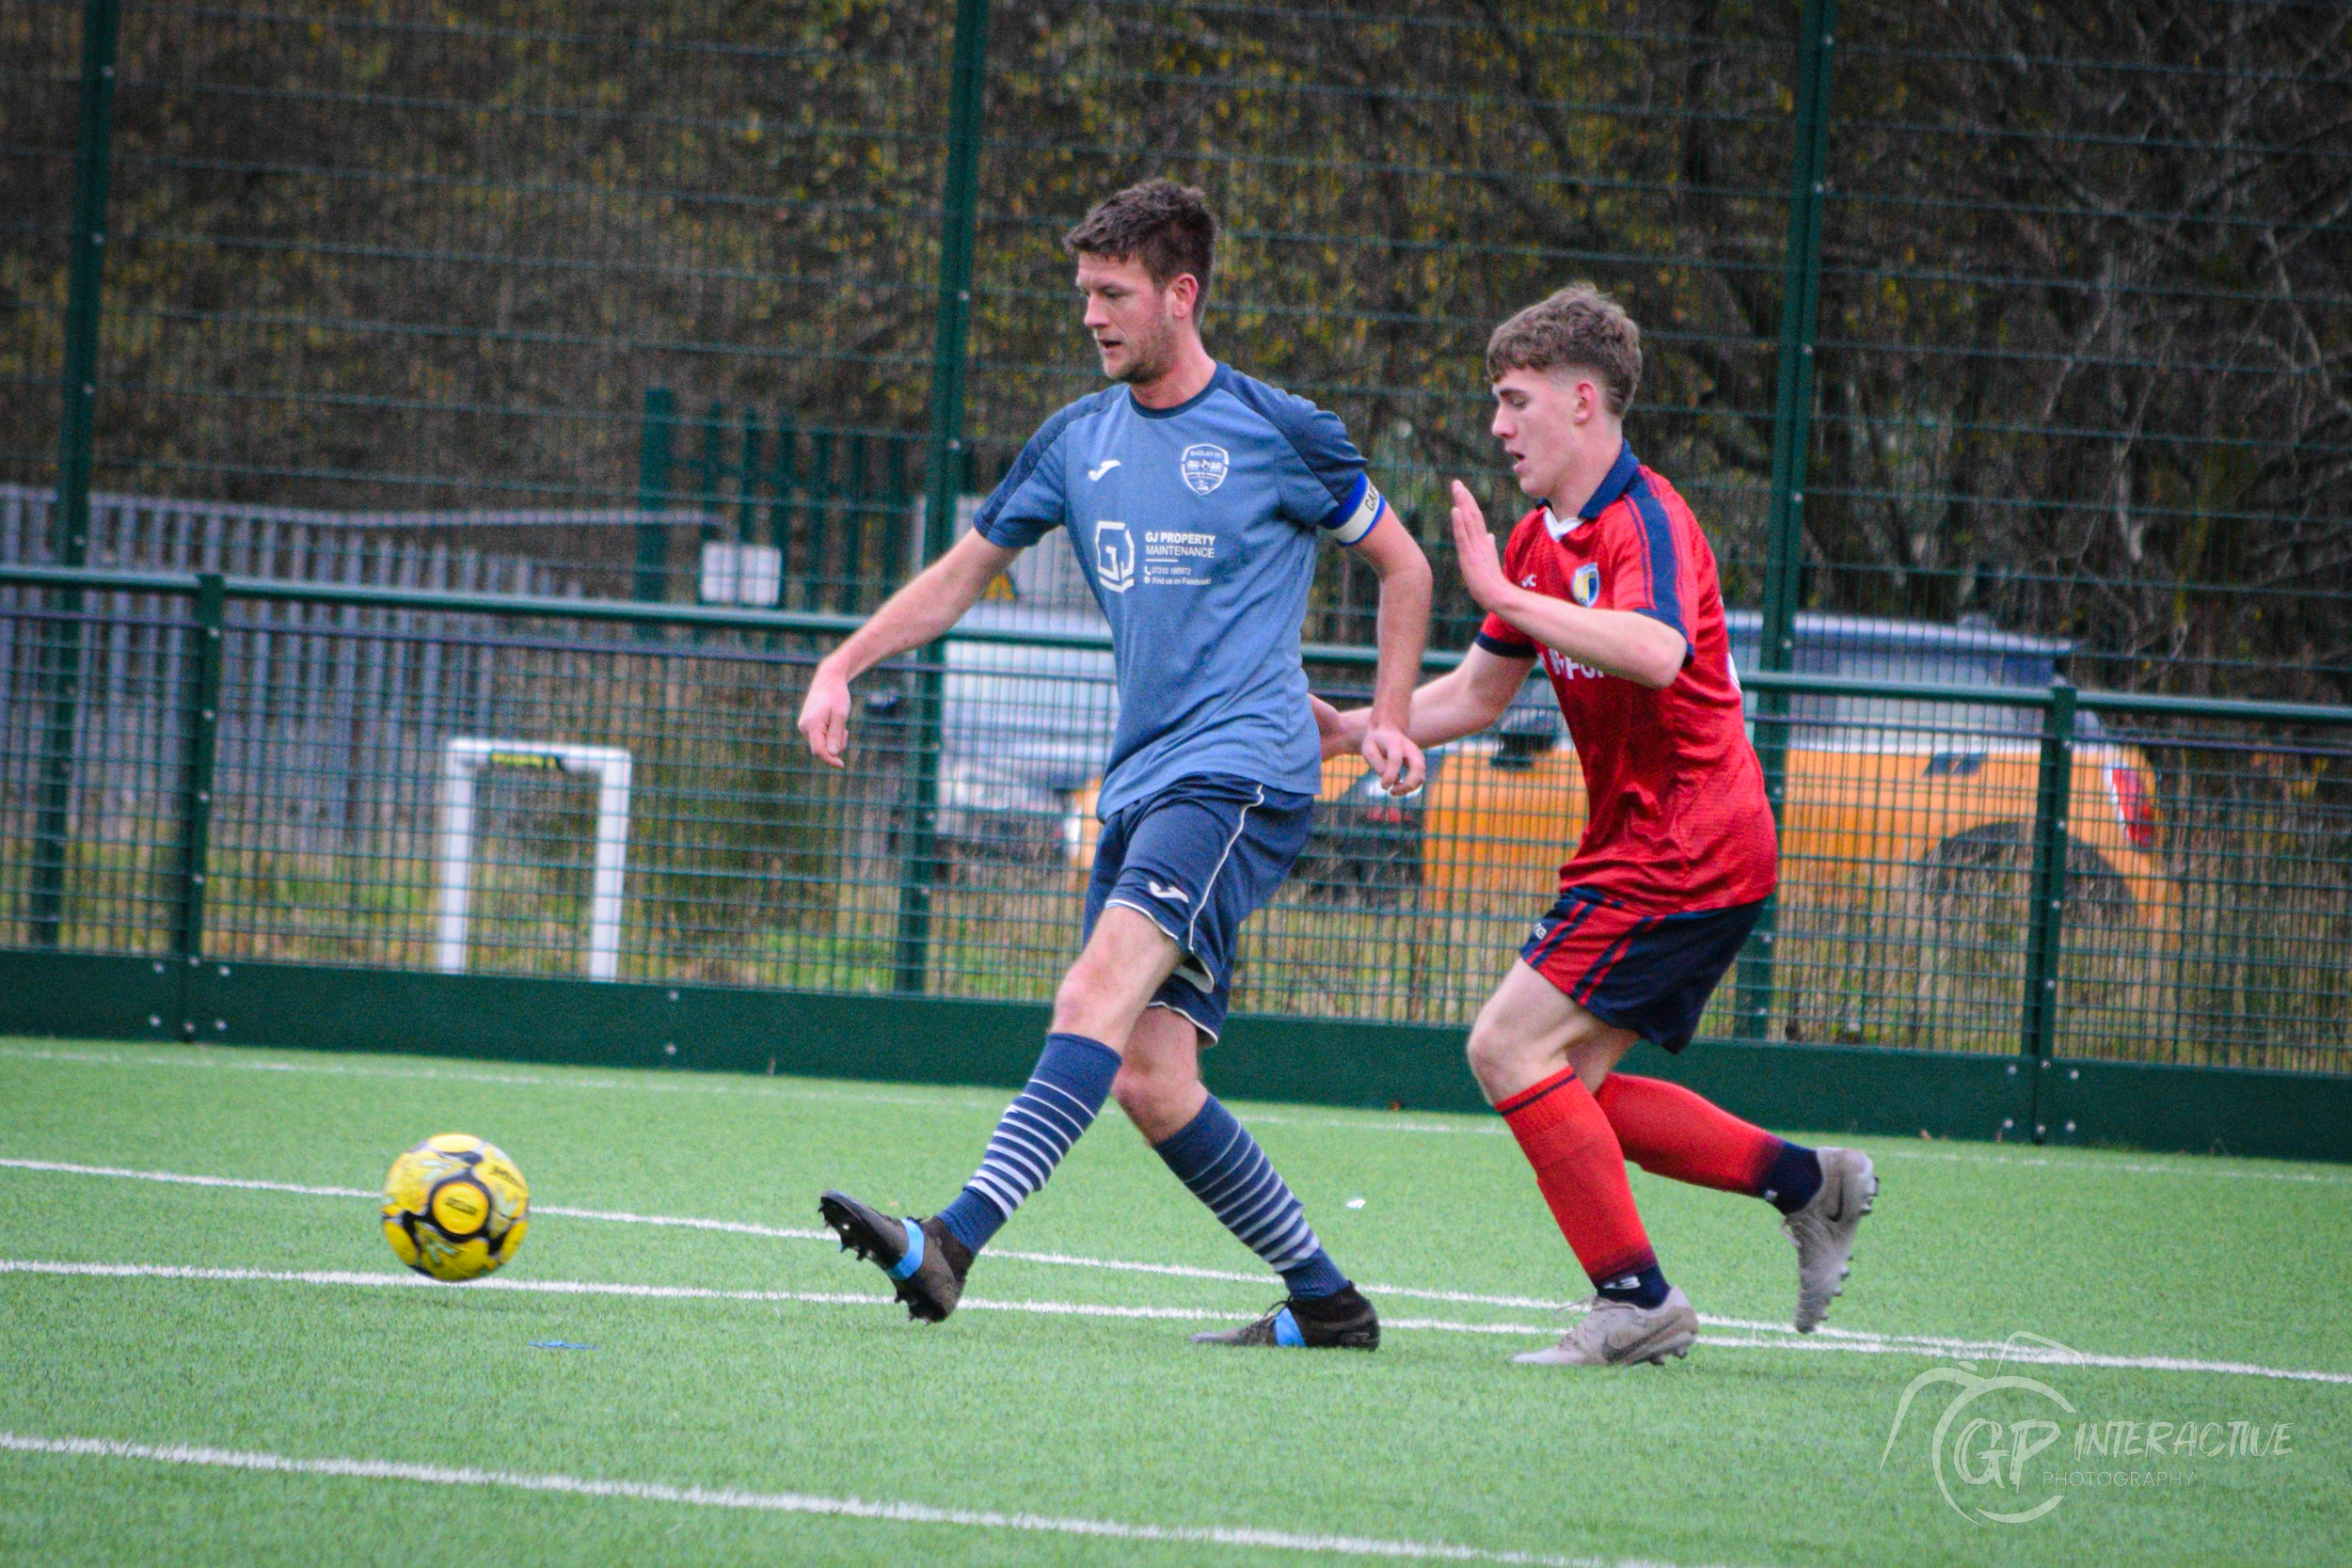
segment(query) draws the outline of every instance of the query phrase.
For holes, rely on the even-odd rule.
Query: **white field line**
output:
[[[132,1053],[81,1052],[0,1047],[0,1059],[92,1066],[187,1069],[396,1080],[417,1080],[494,1085],[670,1094],[695,1094],[962,1110],[1001,1111],[1004,1097],[957,1096],[947,1087],[924,1095],[779,1086],[740,1081],[744,1077],[645,1075],[620,1079],[365,1066],[332,1063],[293,1063],[246,1059],[239,1055],[159,1055]]]
[[[612,1296],[653,1300],[727,1301],[869,1307],[892,1306],[889,1297],[859,1293],[743,1290],[490,1276],[460,1285],[440,1284],[419,1275],[348,1271],[277,1271],[172,1265],[0,1259],[0,1275],[127,1278],[227,1283],[276,1283],[328,1287],[408,1288],[450,1291],[501,1291],[532,1294]],[[2352,1386],[2352,1373],[2275,1368],[2256,1364],[2161,1356],[2114,1355],[1924,1337],[1879,1338],[1855,1335],[1813,1337],[1702,1336],[1698,1343],[1726,1348],[1924,1355],[1956,1359],[1956,1353],[2002,1355],[2011,1362],[2249,1376],[2279,1380]],[[1003,1301],[965,1296],[957,1309],[1121,1320],[1231,1323],[1235,1315],[1211,1309],[1045,1301]],[[1559,1325],[1401,1318],[1383,1320],[1388,1329],[1480,1335],[1554,1337]]]
[[[0,1059],[119,1067],[188,1068],[608,1091],[730,1096],[987,1112],[1002,1109],[1002,1096],[959,1097],[946,1087],[922,1095],[775,1086],[742,1081],[747,1075],[702,1078],[648,1073],[619,1079],[248,1060],[234,1056],[163,1055],[0,1047]],[[2046,1168],[2075,1175],[2125,1174],[2352,1185],[2352,1173],[2236,1169],[2203,1164],[2052,1159],[2045,1156],[2010,1157],[1904,1148],[1899,1140],[1872,1137],[1872,1158],[1928,1161],[2000,1167]],[[1443,1124],[1388,1118],[1375,1111],[1351,1118],[1254,1112],[1239,1118],[1248,1124],[1311,1130],[1431,1135],[1503,1136],[1508,1130],[1498,1121],[1480,1119]],[[1116,1115],[1118,1107],[1106,1104],[1104,1115]]]
[[[264,1191],[381,1201],[378,1194],[359,1189],[0,1157],[0,1169],[135,1180],[202,1187]],[[829,1229],[771,1227],[695,1217],[655,1215],[533,1204],[532,1214],[753,1235],[779,1239],[835,1242]],[[1237,1283],[1266,1290],[1271,1283],[1261,1274],[1008,1249],[991,1249],[989,1257],[1038,1264]],[[1897,1334],[1822,1325],[1810,1342],[1840,1341],[1846,1348],[1878,1348],[1970,1355],[2017,1355],[2005,1342],[1940,1336]],[[1557,1312],[1581,1311],[1586,1304],[1534,1297],[1366,1283],[1360,1288],[1374,1294],[1461,1305]],[[1703,1326],[1793,1338],[1797,1332],[1788,1323],[1698,1314]],[[785,1292],[773,1300],[882,1300],[889,1298],[838,1297]],[[1399,1321],[1394,1326],[1444,1326],[1429,1321]],[[367,1279],[390,1278],[405,1284],[406,1277],[366,1275]],[[1520,1332],[1520,1327],[1505,1324],[1494,1331]],[[1200,1316],[1219,1319],[1226,1315],[1207,1312]]]
[[[1089,1518],[939,1507],[903,1500],[879,1500],[785,1492],[773,1493],[413,1464],[378,1459],[310,1458],[182,1444],[154,1446],[91,1437],[55,1438],[0,1432],[0,1450],[68,1457],[95,1457],[258,1472],[405,1482],[472,1489],[494,1487],[528,1492],[773,1513],[818,1515],[993,1531],[1026,1532],[1339,1556],[1528,1565],[1532,1568],[1672,1568],[1662,1563],[1550,1555],[1426,1542],[1227,1526],[1149,1525]]]
[[[200,1187],[275,1192],[380,1201],[381,1194],[361,1189],[105,1166],[18,1158],[0,1158],[0,1169],[132,1180]],[[533,1203],[532,1217],[556,1216],[659,1227],[726,1232],[788,1240],[835,1241],[829,1229],[762,1226],[755,1223],[584,1209]],[[1272,1283],[1265,1274],[992,1248],[990,1257],[1040,1264],[1239,1283],[1267,1289]],[[1559,1308],[1568,1304],[1537,1298],[1375,1285],[1364,1288],[1388,1294],[1444,1302],[1543,1310]]]

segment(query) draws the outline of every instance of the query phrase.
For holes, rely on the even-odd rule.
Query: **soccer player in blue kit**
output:
[[[960,541],[818,664],[798,723],[815,755],[841,767],[854,676],[946,632],[1024,548],[1063,526],[1111,627],[1120,711],[1097,809],[1103,824],[1084,910],[1085,947],[1058,988],[1048,1038],[1029,1083],[1005,1113],[970,1183],[932,1217],[892,1217],[836,1191],[822,1195],[819,1212],[846,1246],[883,1269],[913,1318],[938,1323],[953,1311],[975,1257],[1083,1134],[1110,1096],[1182,1181],[1282,1278],[1287,1297],[1252,1323],[1197,1340],[1236,1345],[1375,1349],[1375,1310],[1327,1256],[1295,1198],[1249,1133],[1201,1084],[1197,1053],[1223,1026],[1241,924],[1279,884],[1307,842],[1322,752],[1301,662],[1300,630],[1320,533],[1356,550],[1379,578],[1378,671],[1361,753],[1394,793],[1419,787],[1426,766],[1404,729],[1426,634],[1431,573],[1417,542],[1386,505],[1337,417],[1213,360],[1200,342],[1199,312],[1210,281],[1215,224],[1200,191],[1157,179],[1111,196],[1065,236],[1104,372],[1118,385],[1064,406],[1040,428]]]

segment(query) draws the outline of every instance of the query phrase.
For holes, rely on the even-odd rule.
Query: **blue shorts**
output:
[[[1230,1002],[1233,961],[1243,921],[1271,896],[1308,843],[1314,799],[1226,774],[1182,778],[1155,794],[1124,807],[1103,824],[1085,903],[1084,934],[1089,938],[1104,908],[1116,904],[1141,912],[1176,942],[1182,954],[1177,969],[1148,1004],[1180,1012],[1214,1041],[1219,1034]]]
[[[1521,959],[1579,1006],[1606,1023],[1629,1030],[1674,1053],[1691,1041],[1708,1001],[1758,918],[1762,902],[1712,910],[1645,914],[1587,889],[1570,888],[1535,927],[1521,951]]]

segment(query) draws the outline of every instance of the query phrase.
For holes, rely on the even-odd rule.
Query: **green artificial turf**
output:
[[[2058,1509],[2028,1526],[1973,1523],[1945,1502],[1929,1464],[1930,1435],[1956,1387],[1929,1385],[1883,1467],[1880,1456],[1906,1384],[1947,1360],[1915,1346],[1863,1354],[1726,1326],[1667,1370],[1567,1373],[1510,1363],[1568,1320],[1530,1307],[1380,1294],[1379,1286],[1563,1300],[1584,1290],[1514,1146],[1491,1119],[1241,1106],[1342,1265],[1372,1290],[1392,1327],[1375,1356],[1195,1348],[1192,1321],[973,1308],[934,1328],[872,1304],[0,1273],[0,1433],[437,1465],[1178,1528],[1218,1527],[1676,1564],[2343,1561],[2352,1557],[2352,1386],[2156,1367],[2016,1366],[2076,1407],[2017,1492],[1951,1481],[1958,1500],[2012,1511],[2061,1493]],[[0,1158],[372,1190],[401,1148],[453,1129],[497,1140],[524,1168],[535,1205],[812,1229],[825,1186],[908,1211],[937,1208],[966,1177],[1006,1097],[998,1092],[241,1051],[0,1041]],[[2336,1167],[1867,1139],[1885,1186],[1833,1328],[1992,1341],[2024,1330],[2098,1355],[2221,1360],[2352,1374],[2352,1173]],[[586,1561],[1247,1563],[1311,1560],[1302,1552],[1195,1540],[1170,1543],[345,1476],[265,1474],[129,1458],[0,1451],[0,1561],[382,1563],[462,1554],[493,1565]],[[1280,1292],[1111,1112],[1004,1233],[969,1285],[977,1302],[1158,1307],[1250,1316]],[[0,1166],[0,1259],[399,1275],[365,1198],[186,1185]],[[881,1277],[821,1242],[541,1212],[501,1283],[569,1281],[881,1296]],[[1785,1322],[1793,1291],[1792,1256],[1763,1204],[1633,1177],[1662,1264],[1705,1315]],[[2076,1420],[2287,1424],[2286,1453],[2074,1461]],[[1250,1274],[1237,1282],[1021,1259],[1006,1250]],[[2049,1412],[2043,1395],[2007,1391],[1963,1414],[2015,1421]],[[2053,1466],[2153,1484],[2044,1483]]]

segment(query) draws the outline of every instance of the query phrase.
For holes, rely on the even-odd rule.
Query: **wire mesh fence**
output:
[[[243,585],[220,612],[210,736],[199,728],[202,634],[186,592],[0,590],[0,944],[148,955],[198,944],[212,958],[1044,1001],[1075,954],[1100,768],[1116,715],[1108,648],[982,621],[940,663],[900,660],[864,681],[846,770],[812,760],[792,727],[807,675],[830,637],[807,620],[707,621],[644,635],[654,611],[576,620],[557,606]],[[2062,1056],[2337,1071],[2352,1069],[2351,735],[2314,709],[2294,721],[2176,707],[2079,715],[2058,752],[2045,689],[1894,687],[1810,676],[1778,722],[1788,729],[1780,915],[1768,969],[1722,987],[1702,1032],[1949,1052],[2017,1053],[2042,977],[2058,998],[2041,1050]],[[1352,758],[1328,762],[1312,843],[1275,902],[1248,927],[1234,982],[1237,1009],[1295,1017],[1466,1024],[1549,900],[1584,816],[1582,772],[1564,738],[1516,710],[1492,731],[1438,752],[1424,790],[1395,800]],[[1364,670],[1327,650],[1317,685],[1343,697]],[[2036,958],[2037,887],[2062,910],[2045,962]],[[598,913],[604,847],[616,869],[610,915]]]
[[[795,7],[764,13],[694,3],[612,19],[557,6],[496,6],[457,15],[406,4],[266,8],[139,3],[122,8],[110,162],[115,231],[106,264],[105,420],[97,462],[111,489],[358,510],[567,509],[634,504],[645,388],[692,388],[689,401],[814,410],[820,424],[894,426],[920,420],[929,321],[898,304],[928,293],[937,235],[940,28],[880,13]],[[46,245],[60,255],[70,207],[72,114],[38,111],[72,95],[77,6],[10,6],[12,78],[46,95],[10,100],[15,179]],[[23,251],[29,287],[13,301],[50,349],[22,364],[22,386],[55,385],[63,270]],[[40,479],[40,433],[27,426],[6,440],[17,477]]]
[[[2352,411],[2342,364],[2352,337],[2352,126],[2342,114],[2352,47],[2342,10],[2301,4],[2124,5],[2058,13],[2006,0],[1956,6],[1846,8],[1831,115],[1813,464],[1804,515],[1817,594],[1851,608],[1942,620],[1963,614],[2076,640],[2087,685],[2344,695],[2352,659],[2344,618],[2352,581]]]
[[[1486,335],[1502,316],[1577,276],[1605,277],[1645,322],[1646,366],[1637,446],[1681,487],[1718,535],[1734,598],[1753,602],[1761,558],[1774,319],[1785,220],[1788,32],[1776,18],[1645,6],[1586,22],[1556,8],[1390,7],[1349,11],[1247,3],[1137,8],[1064,3],[1001,8],[990,43],[993,90],[981,166],[973,373],[1002,392],[977,406],[974,433],[983,454],[1017,446],[1042,413],[1091,388],[1086,358],[1071,354],[1073,294],[1058,235],[1093,198],[1150,173],[1181,178],[1214,193],[1224,227],[1206,314],[1214,342],[1251,372],[1342,411],[1385,492],[1434,554],[1445,547],[1444,481],[1469,475],[1506,517],[1524,508],[1499,477],[1482,364]],[[1368,577],[1346,564],[1325,574],[1309,634],[1327,641],[1369,641],[1373,607]],[[1437,611],[1438,641],[1458,647],[1476,625],[1476,610],[1449,578]]]
[[[0,480],[140,498],[404,518],[404,541],[532,560],[592,592],[686,599],[775,579],[779,605],[869,606],[946,536],[914,524],[930,478],[984,490],[1040,420],[1094,383],[1057,235],[1103,194],[1140,176],[1171,173],[1208,189],[1225,230],[1207,320],[1217,354],[1341,411],[1403,515],[1443,555],[1439,481],[1463,475],[1502,514],[1519,504],[1486,435],[1479,348],[1502,314],[1580,275],[1617,292],[1645,325],[1649,367],[1630,435],[1711,530],[1731,603],[1759,607],[1777,570],[1798,607],[2063,641],[2086,685],[2344,701],[2352,669],[2352,412],[2342,372],[2352,331],[2352,127],[2337,110],[2352,64],[2342,8],[2290,0],[2134,1],[2078,15],[2002,0],[1918,7],[1646,0],[1610,6],[1013,0],[733,8],[675,0],[609,15],[532,0],[448,11],[398,0],[311,0],[285,8],[118,0],[11,0],[0,8]],[[1311,638],[1366,639],[1369,589],[1343,561],[1318,585]],[[111,110],[75,133],[75,106],[100,30],[116,39]],[[1438,641],[1459,646],[1470,608],[1442,569]],[[78,342],[89,363],[87,439],[66,411]],[[64,507],[45,559],[92,560]],[[979,87],[965,114],[954,60],[968,40]]]

